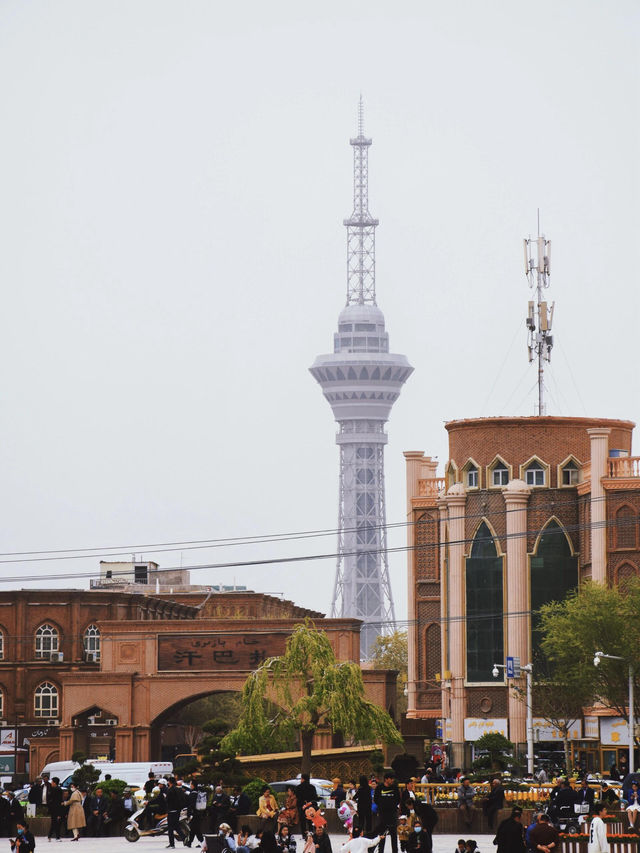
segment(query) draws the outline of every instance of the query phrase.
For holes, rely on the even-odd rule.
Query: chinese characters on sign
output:
[[[159,635],[158,640],[158,671],[168,671],[254,670],[267,658],[284,654],[288,634],[282,633],[256,634],[237,634],[198,634],[186,637],[181,635]]]

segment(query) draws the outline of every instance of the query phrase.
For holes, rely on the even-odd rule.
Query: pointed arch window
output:
[[[534,461],[529,464],[525,470],[525,481],[528,486],[545,486],[545,469],[538,461]]]
[[[499,556],[495,542],[487,523],[482,521],[472,543],[470,555],[466,560],[466,616],[467,682],[486,682],[491,680],[491,670],[496,660],[502,661],[504,654],[503,607],[503,559]]]
[[[638,515],[630,505],[624,505],[617,510],[615,516],[615,524],[614,528],[615,536],[615,545],[616,549],[636,549],[637,541]]]
[[[506,465],[499,461],[492,469],[492,485],[495,487],[501,487],[507,485],[509,481],[509,471]]]
[[[562,468],[562,486],[574,486],[578,484],[579,480],[579,468],[575,461],[569,460]]]
[[[479,476],[478,469],[473,463],[469,463],[466,469],[465,474],[466,484],[467,488],[473,489],[478,488],[479,482]]]
[[[541,637],[539,630],[540,620],[539,611],[542,606],[553,601],[562,601],[578,584],[578,559],[573,555],[569,541],[564,531],[557,521],[551,520],[545,527],[540,535],[535,554],[530,557],[530,588],[532,639],[532,646],[534,653],[539,650]]]

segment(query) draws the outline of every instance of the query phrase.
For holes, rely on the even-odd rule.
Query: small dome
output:
[[[447,495],[451,495],[464,496],[466,493],[465,489],[462,483],[455,483],[447,490]]]
[[[509,481],[507,485],[502,489],[503,493],[516,494],[525,494],[527,495],[531,493],[531,488],[521,479],[516,478]]]
[[[383,312],[376,306],[368,304],[349,304],[341,312],[338,319],[338,323],[374,323],[384,328],[385,322]]]

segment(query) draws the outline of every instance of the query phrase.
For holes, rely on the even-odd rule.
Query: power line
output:
[[[153,571],[155,575],[178,570],[195,571],[206,569],[233,569],[280,564],[291,564],[329,559],[337,559],[339,553],[334,551],[327,553],[301,555],[226,562],[163,567]],[[366,542],[355,552],[342,553],[342,557],[357,556],[362,553],[377,554],[384,550],[388,553],[395,553],[433,549],[456,545],[465,545],[474,541],[475,537],[458,540],[392,547],[381,549],[366,548]],[[93,570],[88,572],[70,572],[42,575],[21,575],[1,578],[0,582],[7,583],[30,581],[95,578],[97,573]],[[626,527],[637,523],[638,517],[628,519],[609,519],[602,522],[595,522],[563,526],[560,530],[573,533],[583,530],[590,530],[614,527]],[[540,535],[546,526],[512,534],[490,537],[499,541]],[[112,576],[130,576],[132,571],[128,568],[121,570],[112,570]],[[485,518],[485,513],[474,517]]]
[[[133,552],[164,553],[192,550],[201,550],[242,545],[265,544],[284,541],[297,541],[328,536],[338,536],[338,528],[322,528],[322,529],[283,533],[209,539],[99,547],[0,552],[0,557],[5,558],[17,557],[21,559],[0,559],[0,564],[55,561],[129,555]],[[529,509],[538,511],[570,505],[578,506],[575,498],[564,501],[551,501],[547,503],[531,505]],[[410,527],[421,522],[418,520],[389,523],[385,525],[369,526],[370,530],[384,529],[389,530]],[[490,513],[493,518],[520,511],[505,509]],[[464,516],[468,519],[485,517],[487,513],[471,513]],[[591,499],[591,504],[606,500],[606,496]],[[356,532],[359,528],[349,528],[348,532]]]

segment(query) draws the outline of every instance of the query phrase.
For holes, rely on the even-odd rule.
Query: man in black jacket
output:
[[[175,848],[175,836],[177,835],[180,840],[185,840],[180,827],[180,815],[184,802],[184,796],[182,792],[176,785],[176,781],[174,777],[168,778],[168,789],[166,794],[167,810],[167,819],[168,837],[169,843],[166,847]]]
[[[398,807],[400,803],[400,794],[393,774],[386,772],[382,784],[377,786],[374,797],[374,801],[378,808],[378,820],[377,835],[388,834],[391,840],[392,853],[397,853],[398,846],[397,841],[397,829]],[[383,853],[386,839],[382,837],[378,847],[379,853]]]
[[[498,811],[503,808],[504,802],[504,790],[498,778],[494,778],[491,782],[491,788],[489,793],[483,804],[483,811],[487,818],[489,829],[493,831],[495,818]]]
[[[228,822],[234,831],[237,831],[237,820],[238,816],[247,815],[251,813],[251,803],[248,796],[242,792],[241,788],[237,786],[233,788],[233,792],[230,798],[230,803],[228,817]]]
[[[314,785],[310,784],[310,778],[308,773],[302,773],[300,783],[295,789],[299,815],[299,823],[302,835],[310,827],[309,822],[304,814],[304,810],[307,804],[310,804],[317,809],[317,791]]]
[[[589,808],[589,813],[593,813],[594,801],[595,797],[594,794],[594,790],[588,786],[588,782],[586,778],[584,778],[581,783],[581,787],[575,791],[575,803],[579,805],[587,805]]]
[[[49,841],[55,832],[56,839],[60,841],[60,827],[63,813],[62,798],[62,791],[59,785],[59,777],[53,777],[47,791],[47,806],[51,820],[48,836]]]
[[[11,790],[8,791],[9,801],[9,817],[11,830],[19,824],[23,827],[25,824],[25,817],[24,810],[19,800],[15,796],[15,792]]]
[[[510,817],[502,821],[499,826],[493,842],[497,847],[497,853],[525,853],[524,828],[521,823],[522,811],[519,807],[514,807]]]
[[[102,788],[98,787],[95,791],[92,804],[92,815],[93,813],[92,827],[96,837],[101,837],[107,834],[107,826],[104,819],[109,805],[108,800],[104,794]]]

